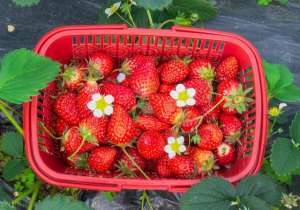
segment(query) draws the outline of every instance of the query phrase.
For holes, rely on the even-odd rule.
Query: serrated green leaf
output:
[[[272,207],[263,200],[258,197],[254,196],[246,196],[241,198],[241,203],[246,207],[251,210],[270,210],[271,208]],[[244,208],[240,208],[241,210]]]
[[[266,61],[264,59],[263,64],[264,70],[267,83],[269,94],[273,94],[272,93],[275,87],[277,82],[279,81],[280,77],[279,69],[277,68],[273,68],[273,66]]]
[[[13,160],[9,160],[6,164],[3,169],[3,178],[8,181],[11,181],[26,168],[26,162],[22,160],[14,159]]]
[[[278,82],[276,84],[275,90],[278,91],[285,87],[290,86],[293,82],[293,75],[290,70],[289,70],[287,66],[280,64],[271,64],[273,65],[277,68],[278,68],[280,74],[280,78]]]
[[[262,168],[261,170],[262,174],[266,175],[267,176],[271,177],[281,183],[287,184],[290,185],[292,184],[292,175],[280,176],[275,173],[271,166],[271,163],[267,160],[265,159],[263,162]]]
[[[296,143],[300,143],[300,112],[297,112],[294,117],[291,124],[290,129],[290,135],[292,138]]]
[[[13,3],[17,6],[25,7],[26,6],[32,6],[37,4],[41,1],[39,0],[12,0]]]
[[[146,9],[155,10],[161,10],[169,6],[172,2],[172,0],[135,0],[138,6],[142,7]]]
[[[22,136],[15,132],[7,132],[3,134],[1,138],[1,148],[3,152],[14,157],[20,157],[23,155],[23,151],[24,147]]]
[[[275,97],[280,100],[282,101],[289,102],[300,102],[300,88],[293,84],[290,85],[279,90],[275,93]]]
[[[217,14],[217,9],[213,6],[211,2],[206,0],[173,0],[173,2],[171,6],[167,8],[168,12],[172,14],[174,17],[181,13],[185,13],[187,15],[194,13],[198,14],[199,18],[201,21],[208,20],[214,18]]]
[[[256,176],[251,176],[244,179],[238,184],[236,189],[237,191],[238,196],[244,197],[247,196],[254,196],[259,198],[271,205],[277,205],[280,200],[281,196],[281,191],[278,185],[274,182],[272,178],[266,176],[260,175]]]
[[[271,165],[275,172],[279,175],[287,175],[292,173],[296,168],[300,167],[300,150],[296,148],[295,148],[290,139],[282,138],[277,138],[273,144],[272,146],[270,159],[271,161]]]
[[[3,57],[1,65],[0,74],[0,98],[9,101],[9,102],[19,104],[26,101],[30,100],[30,96],[37,95],[39,90],[47,86],[48,83],[53,80],[58,73],[60,69],[60,64],[51,60],[51,59],[38,55],[31,51],[26,49],[19,49],[10,52]]]
[[[182,196],[180,203],[181,210],[210,210],[214,209],[223,210],[229,210],[230,208],[231,201],[234,200],[235,194],[235,190],[230,183],[221,178],[217,177],[209,177],[198,184],[194,185],[189,191]]]
[[[8,194],[7,194],[2,186],[0,186],[0,202],[3,201],[9,201],[10,198]]]
[[[38,202],[35,207],[35,210],[50,210],[48,209],[55,210],[57,209],[62,210],[90,210],[90,208],[86,207],[84,203],[73,199],[69,197],[61,195],[60,196],[59,194],[52,197],[48,197],[43,200]]]
[[[7,201],[0,201],[0,210],[17,210],[14,206],[10,205]]]

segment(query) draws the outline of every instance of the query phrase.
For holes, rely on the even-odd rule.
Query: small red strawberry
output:
[[[156,131],[145,131],[139,138],[137,142],[137,149],[140,155],[144,158],[148,160],[153,160],[161,158],[165,153],[164,148],[164,147],[166,144],[166,142],[164,138],[161,134]]]
[[[204,118],[204,122],[209,123],[214,123],[218,121],[219,114],[220,112],[220,108],[218,104],[217,106],[217,101],[213,101],[213,102],[205,106],[202,106],[200,109],[201,114],[203,115],[205,114]]]
[[[193,131],[198,124],[199,123],[201,123],[201,116],[199,111],[194,107],[189,107],[184,110],[184,119],[180,126],[182,132],[185,133],[189,133]]]
[[[89,154],[88,163],[89,167],[99,173],[105,173],[112,169],[116,160],[117,154],[117,149],[113,147],[103,146],[101,147],[99,147],[92,151],[90,155]]]
[[[125,60],[121,65],[120,72],[122,72],[126,74],[126,75],[130,75],[134,74],[135,70],[142,66],[146,69],[155,69],[156,63],[155,57],[151,56],[139,55],[135,55],[135,56],[125,59]]]
[[[100,93],[100,89],[98,86],[97,82],[93,80],[89,80],[85,83],[84,87],[79,91],[77,98],[77,101],[79,110],[79,114],[81,118],[82,119],[86,118],[92,115],[92,111],[87,107],[88,101],[89,103],[92,99],[92,96],[97,93]]]
[[[217,148],[222,142],[223,138],[223,136],[222,132],[220,128],[214,124],[205,124],[201,125],[198,131],[198,136],[199,134],[200,139],[198,143],[199,148],[203,149],[204,150],[213,150]]]
[[[136,129],[134,121],[132,119],[127,112],[123,107],[119,105],[115,105],[113,113],[110,120],[108,124],[107,135],[108,139],[110,140],[112,144],[117,145],[126,145],[130,143],[135,135],[136,135]]]
[[[231,164],[235,159],[235,149],[233,145],[231,144],[223,143],[217,147],[216,155],[217,163],[221,166],[223,166]]]
[[[83,138],[78,128],[76,127],[71,127],[64,135],[62,141],[62,151],[63,149],[66,153],[67,157],[73,159],[73,157],[77,155],[82,153],[87,152],[95,148],[97,143],[95,139],[91,138]]]
[[[190,70],[189,69],[187,65],[190,61],[188,58],[182,60],[180,59],[173,59],[163,64],[161,65],[163,65],[160,69],[160,77],[162,82],[168,84],[174,84],[183,80],[188,76]]]
[[[114,67],[114,61],[112,57],[102,52],[100,52],[93,54],[90,58],[88,64],[90,70],[99,72],[100,76],[104,76],[104,77],[110,74],[112,71]]]
[[[72,91],[77,90],[82,84],[84,76],[84,70],[82,65],[68,65],[64,70],[62,74],[63,84],[63,86]]]
[[[236,116],[232,115],[225,114],[221,114],[219,117],[219,122],[221,130],[222,129],[225,140],[229,143],[234,143],[239,142],[241,135],[242,124],[240,120]]]
[[[174,158],[170,160],[170,168],[173,175],[178,178],[191,178],[193,177],[195,173],[195,169],[193,161],[190,157],[191,156],[187,156],[181,155],[183,156],[177,156]]]
[[[163,121],[167,123],[175,125],[176,124],[181,120],[182,120],[183,113],[182,108],[178,107],[177,108],[176,101],[167,94],[153,94],[149,96],[149,102],[154,111],[154,115],[162,121]]]
[[[93,138],[99,143],[107,143],[106,134],[106,132],[108,120],[106,117],[103,117],[99,118],[92,116],[89,117],[84,119],[79,123],[79,129],[81,134],[83,138]]]
[[[151,115],[139,115],[135,120],[135,121],[138,127],[144,130],[153,130],[160,131],[165,130],[170,128],[169,124],[163,122]]]
[[[237,77],[239,69],[239,63],[236,57],[232,56],[228,56],[230,57],[225,58],[218,66],[216,70],[216,79],[219,81],[233,80],[237,79]]]
[[[198,59],[196,60],[195,60],[189,64],[190,72],[190,78],[193,79],[199,80],[200,79],[210,81],[214,80],[215,75],[215,71],[213,66],[211,62],[207,59]]]
[[[79,123],[80,119],[80,117],[78,109],[76,94],[72,93],[65,93],[59,96],[58,96],[55,102],[54,107],[56,114],[61,118],[67,123],[70,125],[76,125]]]
[[[172,174],[172,172],[170,166],[170,162],[171,162],[168,156],[165,156],[163,157],[157,161],[156,168],[156,170],[159,176],[162,177],[166,178],[171,176]]]
[[[202,106],[206,106],[211,103],[212,97],[212,92],[213,90],[211,85],[208,81],[204,80],[189,80],[183,83],[183,85],[187,88],[194,88],[196,92],[194,98],[196,101],[196,105],[201,107]]]
[[[60,117],[56,120],[55,127],[55,132],[57,136],[61,136],[69,129],[69,125],[61,118]]]
[[[136,100],[134,94],[131,89],[124,86],[111,83],[103,83],[103,85],[101,88],[101,92],[106,95],[109,94],[113,96],[114,98],[114,103],[117,104],[121,105],[127,110],[131,110],[136,104]]]
[[[210,174],[215,167],[215,157],[212,151],[204,150],[195,147],[192,152],[191,155],[192,158],[197,168],[198,175],[199,174]]]
[[[161,84],[158,92],[161,93],[165,94],[169,94],[174,88],[175,90],[175,85]]]
[[[246,111],[248,103],[254,100],[252,98],[248,98],[247,95],[250,91],[251,92],[252,88],[247,89],[243,90],[242,84],[241,84],[234,80],[227,80],[222,82],[218,85],[217,90],[218,95],[217,96],[217,101],[224,100],[220,105],[220,107],[224,113],[233,114],[239,113],[240,114]]]

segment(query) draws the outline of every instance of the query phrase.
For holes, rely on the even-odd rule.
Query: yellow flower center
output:
[[[177,140],[176,142],[175,140],[175,142],[171,144],[171,148],[174,152],[179,153],[180,153],[179,147],[180,149],[180,145]]]
[[[269,115],[273,117],[278,117],[280,114],[281,113],[279,108],[277,107],[271,107],[269,110]]]
[[[97,100],[96,104],[96,108],[99,110],[101,110],[103,112],[108,105],[109,104],[105,101],[104,97],[102,97],[98,100]]]
[[[183,91],[178,94],[178,99],[184,101],[188,100],[189,99],[189,95],[188,95],[187,91]]]
[[[119,7],[117,5],[113,4],[111,7],[111,12],[112,14],[116,12],[117,11]]]

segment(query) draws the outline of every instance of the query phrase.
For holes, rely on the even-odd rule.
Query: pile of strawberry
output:
[[[242,84],[238,81],[239,67],[239,62],[235,56],[226,57],[217,65],[206,59],[173,58],[169,60],[159,62],[159,58],[142,55],[136,55],[122,60],[120,65],[108,54],[98,52],[91,56],[88,61],[73,63],[64,66],[56,82],[58,93],[54,100],[53,111],[56,115],[56,122],[54,127],[46,130],[55,130],[55,138],[60,140],[61,154],[71,168],[99,175],[114,177],[144,177],[148,179],[158,177],[191,178],[211,173],[218,168],[225,170],[233,164],[236,158],[236,152],[242,131],[241,114],[247,110],[247,106],[252,99],[246,96],[252,89],[244,90]]]

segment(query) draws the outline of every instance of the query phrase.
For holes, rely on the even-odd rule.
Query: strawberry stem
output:
[[[130,160],[133,164],[142,174],[146,179],[150,180],[150,178],[140,167],[130,155],[126,150],[126,149],[123,145],[121,148],[124,153]]]
[[[82,139],[81,143],[74,153],[70,156],[69,155],[68,160],[71,160],[72,161],[75,155],[77,155],[80,150],[83,146],[85,142],[85,139]]]
[[[52,138],[57,140],[61,140],[62,138],[61,137],[57,137],[53,134],[52,133],[44,124],[43,122],[40,122],[40,124],[43,130]]]
[[[220,105],[225,99],[224,97],[219,101],[211,108],[205,113],[203,114],[203,118],[204,117],[210,113]]]

